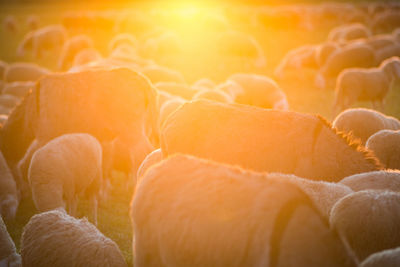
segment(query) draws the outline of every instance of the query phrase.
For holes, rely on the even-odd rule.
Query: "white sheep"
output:
[[[86,35],[81,34],[83,35],[78,35],[71,38],[66,41],[62,49],[60,57],[58,64],[58,68],[61,70],[65,70],[72,66],[72,64],[76,55],[81,51],[85,49],[91,49],[94,47],[93,40],[89,37]]]
[[[331,227],[336,229],[341,239],[355,254],[359,262],[363,260],[373,253],[400,246],[400,194],[396,192],[367,190],[368,191],[360,191],[346,196],[337,202],[332,209],[330,220]]]
[[[7,230],[6,226],[1,216],[0,217],[0,266],[9,267],[18,267],[22,266],[21,263],[21,258],[19,254],[17,253],[15,245]]]
[[[343,69],[359,67],[362,68],[367,68],[372,67],[376,64],[375,51],[371,47],[366,44],[360,43],[356,43],[347,45],[333,52],[327,59],[324,65],[320,69],[315,78],[315,85],[319,88],[325,88],[331,79],[335,79]]]
[[[156,149],[147,155],[145,159],[143,161],[138,169],[137,174],[137,185],[140,181],[140,180],[144,175],[147,170],[152,166],[159,162],[163,159],[163,157],[161,149]]]
[[[366,26],[360,23],[354,23],[352,24],[342,25],[333,29],[330,31],[327,39],[331,42],[345,42],[358,39],[367,38],[371,36],[372,34],[371,30]]]
[[[329,228],[326,221],[314,206],[312,201],[296,184],[291,182],[289,176],[277,173],[258,173],[185,155],[176,155],[168,158],[148,170],[138,185],[131,204],[131,212],[134,236],[133,251],[136,266],[312,266],[321,266],[327,263],[331,266],[352,266],[352,261],[337,236]]]
[[[89,48],[85,49],[84,49],[78,52],[74,57],[72,65],[73,67],[80,66],[101,60],[102,58],[102,54],[101,56],[100,52],[95,49]]]
[[[143,68],[141,72],[154,84],[158,83],[159,82],[174,82],[180,84],[184,84],[185,80],[182,74],[179,72],[168,68],[155,65],[154,65]]]
[[[1,92],[2,94],[6,94],[14,96],[19,98],[22,99],[29,91],[31,89],[35,86],[35,83],[30,81],[26,82],[16,82],[6,83],[3,88]]]
[[[27,81],[35,82],[41,77],[51,72],[47,69],[42,67],[34,63],[30,63],[19,62],[15,63],[9,64],[4,73],[4,81],[9,83],[18,81],[21,82],[29,82]]]
[[[122,254],[116,243],[102,234],[97,228],[85,219],[76,219],[68,215],[63,210],[55,210],[44,212],[33,216],[24,228],[21,240],[21,252],[22,264],[27,267],[40,266],[46,267],[55,266],[110,266],[123,267],[127,266]]]
[[[185,101],[181,99],[177,98],[176,99],[172,99],[167,101],[160,107],[159,118],[159,128],[162,129],[162,127],[169,116],[174,112],[182,105],[186,102]]]
[[[270,108],[284,110],[288,110],[289,106],[286,95],[275,81],[270,78],[266,76],[253,74],[238,73],[232,75],[228,77],[228,81],[233,81],[237,83],[242,89],[241,91],[237,90],[231,93],[236,103],[250,105],[265,108]]]
[[[389,249],[378,252],[371,255],[367,258],[361,263],[360,267],[395,267],[400,266],[400,247],[396,247],[398,248]]]
[[[240,60],[244,66],[252,67],[261,68],[266,66],[266,61],[263,49],[262,48],[255,38],[249,35],[235,31],[228,31],[219,35],[216,41],[217,52],[224,57],[236,59]]]
[[[6,219],[14,219],[16,215],[17,210],[19,203],[19,197],[17,189],[16,183],[12,174],[2,153],[0,151],[0,215]]]
[[[395,170],[384,170],[382,171],[377,171],[361,173],[346,177],[340,181],[340,184],[343,184],[349,187],[354,191],[369,190],[367,189],[376,190],[387,190],[391,191],[400,192],[400,172]]]
[[[122,34],[118,34],[111,39],[108,46],[110,52],[111,52],[118,48],[119,46],[124,45],[129,45],[127,46],[134,48],[132,49],[136,49],[139,47],[139,43],[137,39],[131,34],[127,33],[120,33]]]
[[[28,172],[28,180],[31,187],[33,200],[37,209],[41,212],[59,208],[68,208],[68,213],[75,217],[77,207],[78,195],[85,194],[91,202],[92,208],[92,219],[97,225],[97,197],[102,181],[102,149],[100,144],[97,139],[87,134],[66,134],[52,140],[35,152],[32,157]]]
[[[17,56],[24,56],[27,51],[31,51],[34,58],[39,58],[43,56],[43,53],[50,51],[56,51],[60,49],[63,45],[67,38],[67,31],[63,26],[59,25],[49,25],[39,29],[35,31],[31,31],[25,35],[23,39],[19,45],[17,49]]]
[[[362,108],[354,108],[345,110],[336,116],[332,124],[334,128],[347,134],[351,133],[354,137],[360,139],[363,144],[365,144],[369,137],[375,133],[379,131],[384,129],[395,130],[400,130],[400,121],[394,117],[388,116],[375,110],[368,109]]]
[[[166,92],[170,94],[170,95],[177,96],[179,97],[187,100],[191,100],[193,97],[198,91],[188,85],[182,83],[172,82],[157,82],[156,84],[155,82],[155,87],[160,91]]]
[[[209,89],[202,89],[195,94],[192,99],[195,100],[202,99],[206,99],[219,102],[226,103],[232,103],[234,102],[232,97],[224,91],[216,89],[213,90]]]
[[[337,109],[342,110],[347,108],[357,101],[371,101],[375,106],[378,102],[382,111],[384,108],[384,101],[386,96],[391,89],[396,79],[400,78],[400,59],[395,57],[383,61],[378,68],[365,69],[357,68],[349,68],[342,71],[339,75],[336,82],[334,106],[334,113]]]
[[[380,161],[386,168],[393,169],[400,169],[400,130],[395,131],[391,130],[382,130],[377,132],[369,137],[366,143],[366,147],[372,150],[377,157]]]
[[[229,104],[203,100],[198,100],[184,104],[168,117],[161,130],[160,139],[161,148],[165,156],[180,153],[188,154],[217,161],[240,166],[251,170],[287,173],[314,180],[338,181],[345,177],[353,174],[381,169],[382,167],[379,162],[370,151],[335,131],[327,121],[315,115],[293,112],[258,108],[245,105]]]
[[[317,51],[318,47],[314,45],[304,45],[291,50],[286,54],[275,69],[273,74],[279,79],[284,79],[286,74],[289,70],[296,71],[305,67],[317,67],[316,56]]]

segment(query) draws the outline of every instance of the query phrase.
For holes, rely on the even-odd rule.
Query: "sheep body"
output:
[[[20,255],[16,252],[16,248],[15,245],[8,232],[5,224],[1,216],[0,217],[0,266],[20,267],[21,266],[21,260]]]
[[[398,130],[400,129],[400,121],[393,117],[384,115],[384,114],[374,110],[362,108],[356,108],[352,109],[348,109],[344,111],[337,115],[332,124],[334,128],[340,131],[347,133],[351,132],[354,137],[360,139],[362,143],[366,144],[365,143],[371,135],[383,129]]]
[[[367,189],[376,190],[386,190],[400,192],[400,172],[393,170],[385,170],[381,171],[366,172],[346,177],[340,181],[340,184],[343,184],[349,187],[354,191],[369,190]]]
[[[389,130],[380,130],[374,134],[369,137],[366,143],[366,147],[367,147],[373,151],[380,161],[386,168],[393,169],[400,169],[400,130],[395,131]]]
[[[397,248],[384,250],[385,251],[378,252],[371,255],[361,263],[360,267],[383,267],[381,266],[390,267],[395,267],[400,265],[400,247]]]
[[[301,262],[305,266],[319,266],[323,262],[332,266],[352,266],[351,261],[334,233],[330,231],[328,226],[315,209],[306,195],[284,175],[276,173],[268,174],[251,172],[230,166],[183,155],[175,155],[149,169],[138,185],[131,206],[131,210],[134,233],[134,244],[135,266],[285,266],[285,256],[291,250],[296,257],[297,263]],[[285,239],[283,246],[281,242],[287,230],[286,225],[296,219],[295,212],[308,218],[307,223],[301,224],[293,223],[297,226],[290,229],[290,233],[309,233],[313,229],[313,234],[301,239]],[[318,249],[318,254],[313,249]]]
[[[49,73],[49,70],[48,70],[33,63],[13,63],[9,65],[5,71],[4,76],[4,81],[9,82],[35,82],[42,76]]]
[[[165,156],[177,153],[189,154],[222,162],[240,166],[258,171],[271,171],[296,174],[301,177],[318,180],[337,181],[352,174],[381,169],[380,165],[371,153],[361,146],[355,145],[350,145],[351,141],[336,133],[326,121],[319,117],[311,115],[285,111],[271,110],[242,105],[220,103],[202,100],[185,103],[167,119],[161,131],[161,148]]]
[[[400,194],[395,192],[385,191],[378,191],[368,190],[366,191],[360,191],[346,196],[337,202],[332,209],[330,220],[331,226],[337,230],[341,238],[354,252],[360,262],[373,253],[400,246]]]
[[[76,216],[77,196],[84,193],[94,201],[92,209],[95,223],[97,223],[97,205],[96,198],[102,182],[102,149],[100,144],[93,136],[86,134],[68,134],[56,138],[37,150],[33,155],[30,164],[28,172],[28,180],[32,190],[32,195],[36,208],[41,212],[68,206],[69,214]]]
[[[283,92],[275,81],[265,76],[253,74],[237,73],[239,74],[234,74],[229,77],[227,81],[234,81],[243,88],[242,92],[238,91],[233,94],[234,102],[241,104],[251,105],[264,108],[271,108],[285,110],[289,110],[289,105],[285,93]]]
[[[35,215],[30,219],[28,223],[24,228],[21,240],[21,256],[23,265],[28,267],[33,266],[41,266],[45,267],[56,266],[127,266],[127,265],[116,243],[103,235],[95,226],[91,224],[85,219],[76,219],[59,210],[54,210]]]
[[[19,204],[19,197],[17,189],[16,183],[12,174],[2,153],[0,151],[0,215],[7,219],[14,219],[16,214],[17,209]]]

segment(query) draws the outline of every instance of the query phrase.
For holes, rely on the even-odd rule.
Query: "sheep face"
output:
[[[7,220],[13,219],[15,218],[18,206],[18,201],[14,196],[10,195],[6,195],[6,197],[1,200],[0,205],[0,212],[1,216],[5,218]]]

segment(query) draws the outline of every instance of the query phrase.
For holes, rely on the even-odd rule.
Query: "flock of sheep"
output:
[[[40,16],[30,15],[23,22],[29,30],[14,49],[16,56],[51,60],[55,69],[30,62],[0,62],[0,266],[128,266],[116,242],[97,230],[99,202],[107,202],[114,184],[111,178],[115,169],[126,173],[124,187],[134,189],[129,211],[133,229],[132,250],[134,266],[400,266],[400,120],[385,114],[385,99],[400,77],[400,5],[395,3],[329,4],[233,9],[223,15],[201,13],[192,29],[207,29],[210,53],[218,58],[215,68],[226,74],[221,80],[198,76],[189,83],[187,77],[166,63],[179,59],[187,48],[178,33],[167,28],[155,27],[139,12],[121,14],[117,12],[73,12],[65,14],[61,24],[43,25]],[[262,45],[252,36],[233,28],[238,22],[259,27],[296,27],[311,31],[324,24],[331,28],[325,42],[296,48],[287,53],[269,76],[260,71],[269,63]],[[292,111],[288,95],[279,84],[299,78],[306,69],[315,70],[311,82],[321,90],[335,89],[332,105],[332,123],[320,115]],[[24,227],[19,250],[7,230],[16,218],[19,205],[25,199],[32,199],[37,212]],[[108,56],[98,50],[90,32],[108,28],[114,34],[107,44]],[[3,30],[12,34],[21,30],[22,21],[9,14],[3,20]],[[90,204],[84,218],[78,219],[78,202],[84,198]],[[150,14],[165,22],[176,18],[176,14],[161,11]],[[372,102],[373,109],[352,108],[359,100]],[[227,73],[231,65],[239,65],[242,71]],[[83,28],[87,33],[73,34]]]

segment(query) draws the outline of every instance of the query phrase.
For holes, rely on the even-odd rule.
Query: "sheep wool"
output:
[[[288,266],[287,255],[293,256],[298,266],[355,266],[339,240],[337,235],[329,229],[329,225],[319,214],[308,197],[283,174],[275,173],[268,174],[252,172],[228,165],[221,164],[184,155],[174,155],[155,165],[147,171],[136,189],[131,206],[134,235],[134,250],[135,266]]]
[[[59,208],[65,208],[67,203],[68,211],[72,216],[76,215],[77,196],[84,193],[92,200],[95,201],[101,185],[102,179],[102,149],[100,143],[92,136],[88,134],[67,134],[56,138],[37,150],[32,157],[28,172],[28,178],[32,191],[32,197],[36,207],[41,212]],[[97,201],[92,206],[93,219],[97,223]]]
[[[391,130],[381,130],[369,137],[366,143],[366,147],[372,150],[377,157],[380,161],[386,168],[393,169],[400,169],[400,130],[395,131]]]
[[[278,172],[292,174],[302,177],[315,180],[338,181],[345,177],[353,174],[382,169],[381,165],[370,151],[356,143],[352,143],[349,139],[333,130],[330,124],[320,117],[312,115],[286,111],[263,109],[250,106],[220,103],[203,100],[183,104],[180,108],[168,117],[161,131],[160,143],[164,157],[176,153],[183,153],[243,167],[257,171]]]
[[[10,170],[4,157],[0,151],[0,215],[7,219],[14,219],[16,214],[17,209],[19,204],[19,197],[17,189],[16,183]]]
[[[347,177],[340,181],[340,183],[349,187],[354,191],[359,191],[371,189],[372,190],[387,190],[391,191],[400,192],[400,171],[394,170],[384,170],[380,171],[367,172],[358,174]]]
[[[352,135],[354,138],[358,138],[364,145],[369,137],[375,133],[383,129],[396,130],[400,130],[400,121],[394,117],[388,116],[382,113],[375,110],[362,108],[354,108],[345,110],[336,116],[332,124],[334,128],[338,130]]]
[[[384,250],[400,246],[400,194],[396,192],[366,190],[368,191],[360,191],[346,196],[336,203],[331,212],[330,223],[333,228],[336,229],[343,242],[347,244],[354,252],[360,262],[372,254]]]
[[[123,267],[127,266],[121,252],[115,242],[103,235],[95,226],[91,224],[85,219],[76,219],[59,210],[54,210],[34,215],[24,228],[21,240],[21,255],[23,266],[30,267],[38,266],[47,267],[70,266],[105,266],[110,266]]]
[[[396,267],[400,265],[400,247],[392,249],[390,249],[375,253],[370,256],[365,260],[361,263],[360,267]]]
[[[21,259],[19,254],[17,254],[15,245],[8,232],[5,224],[1,216],[0,217],[0,266],[20,267],[21,265]]]

